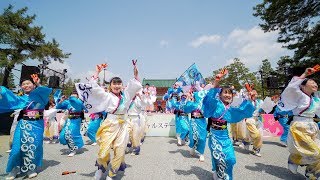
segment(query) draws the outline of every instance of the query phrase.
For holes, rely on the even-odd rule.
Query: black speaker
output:
[[[278,80],[277,77],[269,76],[269,78],[268,76],[266,80],[267,86],[267,88],[278,88],[279,86]]]
[[[33,74],[38,74],[38,77],[40,73],[40,69],[38,67],[34,66],[22,66],[20,80],[20,84],[22,81],[23,80],[28,79],[32,79],[31,76]]]
[[[50,76],[49,79],[49,85],[47,85],[51,88],[59,88],[60,82],[60,77],[56,76]]]
[[[295,76],[299,76],[304,73],[306,68],[308,67],[306,66],[300,66],[291,68],[288,69],[288,73],[290,77],[291,80],[291,77]]]

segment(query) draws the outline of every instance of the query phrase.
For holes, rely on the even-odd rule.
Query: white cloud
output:
[[[233,30],[228,36],[223,46],[227,51],[234,51],[234,57],[238,57],[244,62],[251,68],[254,67],[258,67],[263,59],[269,59],[274,64],[277,58],[288,53],[287,49],[283,48],[281,43],[277,43],[278,32],[270,32],[266,33],[257,26],[256,26],[248,30],[238,29]]]
[[[217,35],[205,35],[201,36],[189,43],[189,45],[195,48],[197,48],[204,44],[213,44],[217,43],[221,40],[221,36]]]
[[[167,47],[169,44],[170,43],[166,40],[161,40],[160,42],[160,46],[163,47]]]

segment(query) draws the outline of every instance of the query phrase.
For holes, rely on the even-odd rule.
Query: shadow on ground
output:
[[[199,158],[195,155],[196,156],[192,156],[190,153],[190,151],[181,149],[178,149],[174,151],[167,151],[171,154],[173,154],[180,153],[183,157],[188,158]]]
[[[70,151],[69,149],[62,149],[59,151],[63,153],[60,155],[67,155],[71,152]],[[82,154],[87,151],[89,151],[89,150],[85,148],[82,148],[76,151],[78,152],[75,154]]]
[[[191,169],[189,170],[180,170],[174,169],[175,173],[178,175],[184,176],[193,175],[197,176],[197,179],[205,180],[206,179],[212,179],[212,172],[211,172],[200,167],[195,166],[191,166]]]
[[[263,172],[264,172],[271,175],[281,179],[294,180],[298,180],[305,179],[305,177],[303,175],[299,174],[294,174],[292,173],[286,168],[281,167],[272,165],[268,165],[260,163],[255,163],[256,166],[245,166],[245,168],[252,171]]]
[[[117,176],[113,178],[113,180],[120,179],[122,179],[125,175],[123,171],[118,171]],[[80,173],[81,176],[90,177],[94,178],[95,174],[95,171],[87,174],[85,173]],[[103,175],[101,179],[106,179],[106,178],[108,174],[108,168],[105,173]],[[126,164],[127,168],[131,168],[132,166],[128,164]]]
[[[263,141],[263,144],[267,144],[274,145],[285,148],[285,146],[283,146],[280,142],[268,141]]]

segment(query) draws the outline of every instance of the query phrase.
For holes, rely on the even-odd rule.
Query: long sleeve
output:
[[[230,123],[236,123],[246,118],[252,117],[253,113],[255,110],[255,108],[250,101],[246,100],[242,102],[242,104],[238,107],[231,107],[229,108],[227,113],[224,116],[225,120]]]
[[[304,98],[303,95],[306,95],[300,90],[300,86],[304,79],[302,79],[298,77],[293,77],[291,81],[290,81],[288,85],[282,93],[281,96],[280,100],[278,103],[278,107],[279,107],[281,111],[289,111],[294,109],[299,106],[299,103],[302,98]]]
[[[141,83],[135,79],[131,79],[128,84],[124,91],[124,93],[126,97],[126,98],[130,100],[133,99],[136,94],[142,87]]]
[[[21,97],[14,94],[13,92],[2,86],[0,86],[0,113],[9,112],[18,109],[22,109],[26,106],[28,102],[27,99]]]
[[[64,100],[63,102],[59,103],[56,104],[56,109],[61,109],[65,110],[68,109],[69,102],[67,101],[69,100]]]
[[[218,103],[220,100],[216,97],[219,92],[220,89],[216,88],[212,88],[212,90],[211,88],[205,97],[204,97],[202,106],[203,114],[204,116],[208,118],[210,117],[214,117],[215,113],[216,114],[215,110],[216,111]]]
[[[29,97],[30,100],[41,104],[39,108],[39,109],[43,109],[47,104],[49,101],[49,95],[51,94],[52,90],[52,88],[49,88],[45,86],[40,86],[38,87],[32,91],[30,92]]]
[[[93,113],[105,111],[107,106],[108,106],[110,99],[109,97],[108,99],[109,93],[105,92],[105,90],[96,83],[97,82],[93,80],[88,83],[77,83],[75,84],[77,92],[79,96],[79,100],[80,99],[83,101],[84,105],[87,109],[89,113]]]
[[[60,100],[62,95],[62,91],[59,89],[58,88],[55,92],[53,97],[54,97],[55,104],[58,104]]]
[[[72,107],[74,112],[80,112],[85,109],[85,108],[82,101],[79,99],[75,97],[70,97],[69,100],[70,104]]]

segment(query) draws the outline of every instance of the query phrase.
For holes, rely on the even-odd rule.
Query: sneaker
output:
[[[30,179],[35,177],[39,174],[34,171],[30,171],[29,173],[28,171],[28,178]]]
[[[95,146],[98,144],[95,142],[90,145]]]
[[[239,141],[235,141],[234,145],[238,146],[243,143]]]
[[[242,149],[249,150],[250,145],[249,144],[245,145],[243,144],[245,143],[242,143],[238,146]]]
[[[76,154],[76,150],[72,151],[71,151],[69,155],[68,153],[68,157],[72,157]]]
[[[178,146],[181,146],[182,145],[182,141],[180,137],[176,138],[178,139]]]
[[[199,160],[200,162],[204,162],[204,155],[200,155]]]
[[[288,168],[292,173],[297,174],[298,165],[290,163],[288,163]]]
[[[133,156],[138,155],[134,152],[132,152],[131,155]]]
[[[261,149],[253,149],[253,154],[259,157],[261,157],[260,150]]]
[[[96,180],[100,180],[103,174],[102,170],[100,169],[98,169],[95,173],[94,179]]]
[[[195,149],[191,148],[193,149],[190,149],[190,155],[193,156],[195,155]]]
[[[11,180],[15,179],[15,178],[20,171],[20,169],[16,167],[15,168],[14,167],[6,178],[6,180]]]
[[[50,140],[47,140],[43,142],[46,144],[50,144]]]
[[[6,153],[10,153],[11,152],[11,148],[10,150],[7,150]]]

